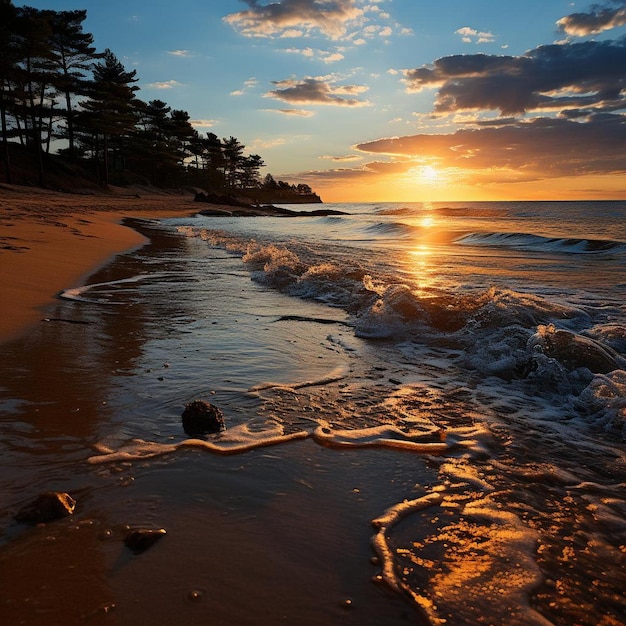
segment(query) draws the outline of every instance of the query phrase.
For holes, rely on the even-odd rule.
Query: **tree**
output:
[[[278,184],[277,183],[272,175],[273,174],[268,173],[264,178],[262,188],[270,190],[274,190],[278,188]]]
[[[240,185],[244,188],[260,187],[260,168],[266,166],[262,158],[258,155],[250,155],[241,159],[240,164],[241,173],[240,174]]]
[[[133,94],[140,89],[132,84],[138,81],[135,70],[128,72],[110,49],[106,49],[103,55],[103,60],[94,67],[92,83],[89,90],[89,99],[80,103],[83,109],[83,126],[92,136],[96,161],[99,162],[99,139],[102,138],[103,169],[102,175],[104,186],[108,187],[110,168],[110,149],[117,150],[120,162],[120,168],[124,170],[124,138],[133,133],[137,119],[138,102]]]
[[[238,178],[238,170],[241,164],[245,147],[245,145],[240,143],[235,137],[232,136],[228,139],[223,138],[222,151],[225,162],[225,170],[226,186],[233,188],[237,186]]]
[[[0,0],[0,117],[2,141],[3,146],[2,151],[5,168],[6,181],[10,184],[12,180],[9,145],[8,110],[13,100],[12,85],[18,56],[13,33],[16,27],[17,11],[10,0]]]
[[[54,56],[49,45],[52,29],[48,13],[31,7],[22,7],[17,9],[17,16],[14,33],[19,61],[15,68],[14,113],[19,127],[20,117],[24,126],[26,144],[35,152],[40,186],[45,186],[45,179],[42,150],[44,123],[50,116],[56,93],[52,86],[53,62]]]
[[[87,15],[86,9],[73,11],[48,11],[52,32],[50,40],[51,49],[55,56],[53,62],[58,70],[58,75],[55,80],[57,87],[64,97],[67,138],[69,143],[68,153],[71,159],[75,157],[74,134],[75,119],[76,115],[73,104],[73,95],[85,95],[87,86],[86,73],[92,70],[96,59],[101,57],[93,46],[93,35],[83,32],[82,24],[85,20]]]
[[[185,111],[172,109],[162,100],[152,100],[146,104],[141,102],[139,108],[140,113],[137,131],[131,144],[129,160],[132,160],[132,166],[148,177],[157,185],[178,185],[183,179],[185,172],[185,160],[191,155],[190,144],[198,135],[189,121],[189,114]]]
[[[190,121],[190,117],[188,112],[181,110],[172,110],[170,117],[171,133],[175,143],[179,163],[183,164],[187,158],[191,155],[190,146],[197,134]]]
[[[226,163],[223,151],[223,146],[218,136],[213,133],[207,133],[205,138],[198,134],[194,136],[191,142],[190,149],[191,153],[200,158],[202,163],[202,170],[206,172],[204,178],[208,184],[209,188],[216,190],[222,189],[226,184]]]

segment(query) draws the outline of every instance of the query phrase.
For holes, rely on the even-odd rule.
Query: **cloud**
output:
[[[316,53],[310,46],[306,48],[290,48],[284,49],[284,52],[294,54],[300,54],[306,57],[314,57]]]
[[[350,168],[338,168],[322,170],[316,170],[298,173],[298,179],[304,182],[311,181],[314,183],[325,182],[335,182],[344,183],[364,181],[373,178],[377,178],[381,176],[395,176],[404,174],[413,167],[415,167],[415,161],[397,161],[391,162],[373,161],[365,163],[358,167]]]
[[[591,12],[583,13],[574,13],[560,19],[556,22],[559,30],[573,36],[586,36],[600,33],[604,31],[619,27],[626,24],[626,2],[623,0],[615,0],[603,6],[596,6]],[[610,5],[617,5],[613,9]]]
[[[344,59],[344,55],[338,52],[334,52],[336,53],[327,53],[326,55],[322,55],[321,59],[324,63],[328,64],[340,61],[340,60]]]
[[[435,110],[438,114],[464,110],[500,110],[503,115],[519,114],[530,111],[551,110],[566,110],[570,108],[581,108],[591,110],[613,110],[625,107],[626,69],[626,36],[615,41],[571,43],[540,46],[520,56],[456,55],[437,59],[432,65],[404,71],[408,92],[415,92],[427,88],[438,88]]]
[[[382,11],[375,0],[262,0],[242,0],[249,8],[243,11],[227,15],[222,19],[245,36],[266,38],[311,37],[320,34],[334,40],[344,39],[350,41],[359,46],[375,37],[389,37],[395,32],[405,35],[412,34],[411,30],[396,22],[387,11]]]
[[[255,37],[264,37],[281,36],[290,29],[303,29],[308,33],[314,30],[318,30],[332,39],[337,39],[344,35],[348,27],[364,15],[364,10],[357,6],[357,0],[329,0],[322,2],[318,0],[278,0],[262,6],[258,0],[244,0],[250,9],[227,15],[223,18],[225,22],[238,29],[244,36]]]
[[[299,54],[308,58],[314,59],[316,58],[327,64],[333,63],[344,59],[344,55],[339,51],[344,49],[340,48],[333,52],[324,50],[314,49],[310,47],[304,48],[287,48],[282,51],[293,54]]]
[[[500,120],[501,124],[461,130],[448,134],[424,134],[382,139],[357,145],[356,149],[370,153],[383,154],[403,159],[430,158],[439,160],[443,166],[474,170],[517,171],[530,179],[591,174],[626,174],[626,168],[626,116],[602,113],[592,116],[585,122],[562,119],[541,118],[524,121]]]
[[[171,89],[182,85],[183,84],[175,80],[170,80],[166,81],[163,81],[151,83],[145,85],[149,88],[157,89],[162,90]]]
[[[280,113],[285,115],[294,116],[307,117],[311,117],[315,115],[315,112],[302,109],[265,109],[265,111],[276,113]]]
[[[168,55],[169,54],[173,56],[184,57],[191,57],[192,55],[189,50],[179,49],[178,50],[174,50],[168,51]]]
[[[252,77],[244,81],[242,88],[233,91],[228,95],[235,96],[242,96],[258,85],[258,79]]]
[[[208,128],[212,127],[219,122],[215,121],[217,120],[203,119],[198,119],[196,120],[190,120],[191,125],[195,127],[202,128]]]
[[[360,161],[363,157],[359,155],[351,155],[339,156],[325,155],[318,158],[328,160],[336,162],[349,162]]]
[[[254,138],[248,146],[248,149],[254,151],[260,150],[265,150],[273,148],[284,145],[288,143],[285,138],[270,138],[272,139]]]
[[[308,78],[298,81],[291,79],[273,82],[277,89],[267,92],[264,97],[270,97],[290,103],[302,105],[325,105],[355,107],[370,106],[368,101],[352,97],[345,97],[362,93],[368,89],[366,86],[356,85],[338,85],[331,79],[321,78]]]
[[[461,35],[463,42],[468,43],[491,43],[495,40],[495,36],[492,33],[488,32],[477,31],[477,30],[466,26],[459,29],[454,33]]]

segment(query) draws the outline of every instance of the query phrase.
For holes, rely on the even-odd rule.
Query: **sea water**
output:
[[[171,584],[171,577],[140,571],[152,582],[143,602],[132,603],[121,590],[132,580],[131,565],[116,571],[117,544],[90,545],[117,600],[119,624],[182,612],[187,623],[204,623],[203,603],[217,623],[621,624],[626,619],[626,204],[624,202],[369,203],[322,205],[338,214],[280,217],[199,216],[133,224],[152,238],[152,243],[97,273],[87,285],[66,290],[49,320],[21,351],[46,345],[45,371],[37,373],[33,358],[5,377],[2,404],[6,517],[35,485],[86,492],[91,499],[84,521],[110,533],[143,502],[142,522],[188,529],[153,550],[160,568],[181,570],[177,601],[151,587]],[[183,404],[200,397],[222,408],[228,428],[221,434],[189,439],[179,424]],[[7,521],[7,535],[17,545],[28,541]],[[115,601],[100,601],[93,614],[102,617]]]

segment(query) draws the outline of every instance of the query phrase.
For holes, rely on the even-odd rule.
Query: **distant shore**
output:
[[[117,254],[142,245],[146,240],[141,234],[121,224],[125,218],[136,217],[151,219],[195,214],[200,208],[191,194],[156,193],[152,191],[117,189],[110,193],[62,193],[30,187],[4,185],[0,186],[0,299],[1,304],[0,327],[0,343],[20,336],[45,317],[44,310],[62,289],[79,285],[96,269]]]

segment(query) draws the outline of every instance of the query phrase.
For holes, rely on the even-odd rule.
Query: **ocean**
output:
[[[0,616],[30,624],[71,623],[158,624],[369,624],[617,625],[626,622],[626,201],[323,204],[297,206],[300,211],[331,209],[338,214],[288,218],[215,216],[128,221],[151,241],[98,271],[82,286],[70,285],[34,333],[5,346],[0,398],[1,456]],[[46,489],[68,491],[78,500],[74,517],[29,530],[11,520],[18,508]],[[211,402],[224,413],[226,431],[198,438],[186,436],[180,421],[184,405],[196,398]],[[168,535],[141,556],[129,555],[121,541],[126,528],[137,526],[166,529]]]

